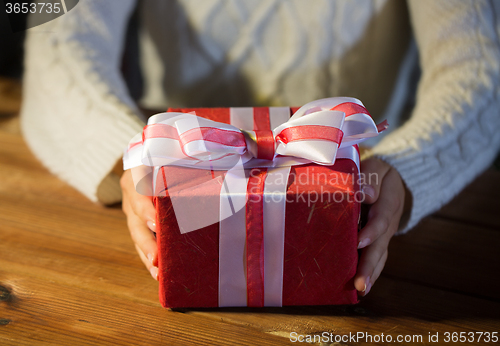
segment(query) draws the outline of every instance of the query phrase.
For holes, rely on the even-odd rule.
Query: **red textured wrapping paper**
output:
[[[288,182],[285,225],[283,290],[282,305],[323,305],[352,304],[357,302],[357,292],[354,287],[353,280],[357,266],[357,237],[360,206],[356,201],[355,194],[359,189],[357,182],[357,167],[353,161],[346,159],[338,159],[334,166],[323,166],[312,164],[292,167]],[[226,171],[215,171],[169,166],[161,168],[158,180],[165,174],[169,176],[166,196],[155,197],[157,216],[157,240],[159,252],[159,274],[160,302],[164,307],[175,308],[198,307],[218,307],[219,251],[219,227],[218,223],[187,233],[181,234],[169,195],[189,188],[192,194],[183,196],[183,205],[187,206],[195,199],[198,207],[203,207],[203,200],[213,204],[213,197],[219,192],[212,189],[193,188],[219,176],[224,177]],[[195,112],[199,115],[219,122],[229,122],[228,109],[220,108],[206,109],[170,109],[169,111]],[[192,210],[192,216],[197,218],[197,210]],[[251,227],[252,220],[246,220]]]

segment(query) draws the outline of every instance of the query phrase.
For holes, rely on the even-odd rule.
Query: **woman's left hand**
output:
[[[357,271],[354,281],[354,285],[361,295],[367,295],[382,271],[388,256],[388,246],[391,239],[398,229],[405,205],[405,187],[399,173],[390,165],[376,158],[370,158],[361,162],[361,172],[364,176],[366,184],[362,186],[365,197],[364,203],[369,206],[367,223],[358,234],[358,248],[362,249]]]

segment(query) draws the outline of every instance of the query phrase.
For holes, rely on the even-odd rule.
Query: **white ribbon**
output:
[[[246,226],[245,209],[240,210],[229,217],[223,218],[223,213],[229,213],[232,206],[246,202],[246,196],[242,194],[231,194],[223,187],[221,191],[220,208],[221,215],[219,239],[219,307],[242,306],[247,306],[247,292],[245,246],[246,248]],[[264,306],[282,306],[283,269],[284,249],[286,192],[288,179],[291,167],[270,168],[267,173],[263,197],[265,202],[264,217]],[[237,174],[230,171],[226,175],[225,182],[229,185],[242,185]]]

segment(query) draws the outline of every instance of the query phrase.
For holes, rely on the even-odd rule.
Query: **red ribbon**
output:
[[[247,306],[252,307],[260,307],[264,306],[264,238],[263,211],[264,207],[263,196],[265,179],[267,174],[267,168],[253,168],[250,172],[247,188],[248,200],[246,204],[246,246],[247,268]]]
[[[202,127],[189,130],[185,132],[180,135],[180,144],[185,145],[192,141],[203,140],[209,142],[218,143],[222,145],[234,147],[246,147],[246,143],[244,137],[244,135],[240,132],[210,127]]]
[[[255,130],[256,137],[257,151],[257,158],[262,159],[273,160],[275,152],[275,142],[273,132],[270,130]]]
[[[366,108],[358,104],[350,102],[347,102],[339,104],[338,105],[330,109],[333,111],[340,111],[345,113],[345,117],[347,117],[351,115],[359,113],[363,113],[369,115],[370,115]]]
[[[148,125],[144,127],[142,136],[143,142],[147,139],[152,138],[165,138],[178,140],[179,138],[178,132],[176,128],[170,125],[162,124],[151,124],[153,125]]]
[[[254,121],[254,131],[266,130],[270,130],[271,128],[270,124],[269,109],[268,107],[257,107],[253,109]]]
[[[246,250],[247,262],[247,305],[250,307],[264,307],[264,234],[263,215],[264,203],[263,199],[265,180],[267,173],[267,168],[254,168],[250,172],[247,188],[248,201],[246,205],[246,235],[247,246]],[[254,108],[254,129],[256,136],[258,154],[258,158],[273,159],[274,157],[275,144],[272,132],[270,128],[269,108],[265,107]]]
[[[201,140],[234,147],[245,147],[246,143],[243,134],[240,132],[210,127],[201,127],[192,129],[185,132],[179,136],[178,131],[176,128],[170,125],[162,124],[152,124],[144,127],[143,134],[143,142],[145,138],[165,138],[179,140],[181,145],[185,145],[192,141]]]
[[[297,126],[286,128],[278,134],[277,139],[286,144],[293,141],[306,140],[325,140],[334,142],[340,144],[343,136],[343,132],[340,129],[327,126],[317,125],[306,125],[302,126]]]

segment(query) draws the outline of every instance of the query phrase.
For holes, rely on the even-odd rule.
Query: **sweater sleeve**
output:
[[[27,31],[23,101],[21,116],[21,125],[25,139],[32,151],[50,171],[73,186],[93,201],[99,201],[106,204],[118,202],[122,198],[117,176],[112,173],[112,169],[123,154],[123,150],[132,136],[141,131],[143,122],[120,74],[121,57],[127,21],[135,4],[134,0],[87,0],[81,2],[70,12],[52,21]]]
[[[415,226],[423,217],[435,211],[448,202],[463,188],[492,163],[500,147],[500,87],[500,28],[499,7],[492,1],[433,1],[409,0],[409,9],[419,52],[422,75],[418,88],[416,105],[409,121],[381,141],[370,153],[389,163],[398,170],[413,198],[412,207],[407,224],[399,233],[404,232]]]

